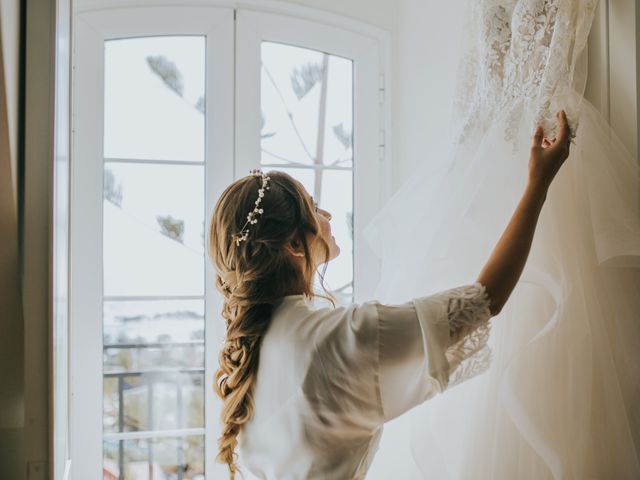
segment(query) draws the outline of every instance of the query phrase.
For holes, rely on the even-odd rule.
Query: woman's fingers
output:
[[[543,137],[543,130],[541,126],[537,126],[532,140],[532,147],[539,147],[542,145]]]
[[[560,110],[557,114],[559,121],[560,130],[559,135],[559,142],[565,143],[569,138],[569,129],[565,110]]]
[[[559,121],[559,132],[557,137],[550,139],[544,136],[544,132],[541,126],[537,126],[532,139],[532,147],[541,147],[547,148],[557,143],[566,143],[570,138],[570,132],[565,110],[561,110],[556,113],[556,115]]]

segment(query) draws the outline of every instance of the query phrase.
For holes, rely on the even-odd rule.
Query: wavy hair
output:
[[[269,188],[262,199],[261,207],[263,211],[256,224],[251,224],[248,239],[237,244],[232,237],[241,230],[246,221],[247,213],[253,210],[262,181],[260,176],[247,176],[239,179],[227,187],[217,202],[213,213],[209,235],[209,252],[217,272],[216,287],[224,296],[222,315],[226,322],[225,340],[219,355],[219,368],[216,372],[214,389],[223,402],[221,415],[222,433],[218,440],[218,453],[215,461],[228,464],[232,480],[238,471],[236,447],[238,443],[237,438],[244,424],[251,419],[253,412],[253,388],[257,374],[261,342],[269,326],[274,308],[285,295],[302,293],[310,298],[317,296],[329,299],[335,306],[334,298],[325,288],[324,277],[331,248],[319,234],[320,226],[314,206],[302,184],[284,172],[269,171]],[[319,274],[324,295],[313,292],[313,280],[316,269],[312,255],[312,246],[317,240],[324,251],[324,269]],[[284,247],[290,243],[304,252],[304,267],[299,268]]]

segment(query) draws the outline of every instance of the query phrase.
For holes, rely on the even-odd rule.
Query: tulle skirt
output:
[[[492,319],[492,365],[487,373],[454,387],[388,424],[368,479],[388,478],[459,479],[640,479],[640,208],[638,165],[596,109],[585,99],[580,106],[580,124],[569,157],[552,184],[540,217],[529,258],[519,282],[501,313]],[[426,166],[398,191],[365,231],[366,238],[380,257],[382,274],[375,298],[389,304],[475,281],[508,222],[525,187],[533,126],[525,109],[513,139],[505,140],[506,125],[499,121],[450,149],[436,166]]]

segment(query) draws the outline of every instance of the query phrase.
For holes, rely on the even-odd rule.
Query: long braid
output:
[[[215,376],[215,385],[217,393],[224,402],[221,418],[223,425],[223,431],[218,441],[219,451],[216,460],[229,465],[231,480],[235,479],[237,468],[236,464],[237,456],[235,452],[237,445],[237,438],[242,426],[251,418],[253,411],[253,389],[258,368],[259,353],[261,341],[270,323],[272,307],[267,304],[254,305],[244,308],[237,303],[236,297],[227,293],[222,314],[227,323],[227,335],[219,356],[219,367]],[[217,282],[222,283],[219,276]]]

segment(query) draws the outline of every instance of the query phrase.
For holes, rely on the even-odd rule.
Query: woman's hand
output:
[[[565,111],[561,110],[556,115],[559,120],[559,132],[558,137],[550,140],[543,136],[543,131],[542,127],[538,126],[535,131],[531,148],[529,164],[529,181],[533,186],[547,190],[550,184],[569,154],[571,138]]]

